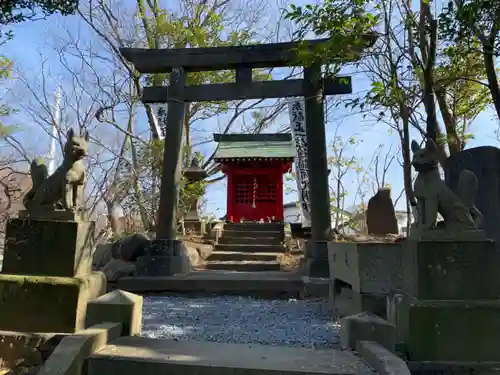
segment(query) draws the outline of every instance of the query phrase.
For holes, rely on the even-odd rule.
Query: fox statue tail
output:
[[[457,187],[457,194],[462,203],[470,210],[470,213],[476,225],[480,224],[482,220],[482,216],[481,212],[477,209],[474,202],[476,198],[478,190],[478,180],[475,174],[468,170],[463,170],[460,175]]]
[[[32,181],[32,186],[30,190],[26,194],[23,199],[23,203],[26,208],[29,203],[34,197],[36,192],[42,184],[48,177],[48,170],[46,165],[40,160],[34,159],[30,166],[30,173]]]

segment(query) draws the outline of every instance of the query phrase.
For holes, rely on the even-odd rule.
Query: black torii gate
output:
[[[302,42],[280,43],[224,47],[168,49],[153,49],[121,48],[120,52],[141,73],[171,73],[170,86],[156,86],[143,88],[142,101],[148,103],[168,102],[167,126],[164,150],[164,158],[157,227],[156,231],[157,239],[170,241],[176,238],[177,207],[182,171],[182,149],[185,102],[237,100],[294,97],[304,97],[307,129],[309,188],[310,192],[311,218],[311,231],[313,242],[325,242],[331,227],[330,200],[328,182],[326,137],[325,133],[323,96],[352,93],[351,77],[322,77],[321,66],[329,61],[317,61],[309,66],[304,66],[303,79],[256,81],[252,81],[252,69],[260,68],[283,67],[301,65],[297,58],[297,50]],[[236,79],[234,83],[194,85],[186,85],[186,73],[218,70],[236,70]],[[374,36],[368,35],[363,37],[364,45],[355,48],[361,50],[372,45],[375,40]],[[309,48],[326,43],[327,39],[304,41]]]

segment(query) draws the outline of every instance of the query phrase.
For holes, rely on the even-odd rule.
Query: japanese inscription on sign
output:
[[[167,119],[167,103],[153,103],[150,104],[153,114],[155,126],[161,140],[165,138],[166,133]]]
[[[300,210],[303,227],[310,227],[311,225],[309,177],[308,173],[307,160],[308,157],[307,150],[306,123],[305,118],[305,105],[304,101],[301,97],[300,99],[290,99],[288,103],[288,109],[290,120],[290,125],[293,138],[295,142],[297,155],[296,156],[295,163],[296,177],[300,201]]]

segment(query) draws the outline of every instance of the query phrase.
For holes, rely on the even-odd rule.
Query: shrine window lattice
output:
[[[235,199],[236,203],[241,204],[252,204],[254,196],[253,197],[254,192],[255,182],[257,184],[256,189],[256,194],[255,198],[256,202],[269,203],[276,202],[278,189],[277,184],[269,182],[267,179],[257,178],[255,181],[254,178],[244,178],[246,179],[239,180],[236,184],[236,194]]]

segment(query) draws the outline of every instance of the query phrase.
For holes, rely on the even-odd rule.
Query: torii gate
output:
[[[327,95],[347,94],[352,92],[350,77],[322,77],[321,66],[329,61],[320,61],[304,68],[303,79],[261,81],[257,82],[252,80],[252,69],[259,68],[284,67],[298,65],[296,51],[302,42],[280,43],[225,47],[169,49],[155,49],[121,48],[120,52],[141,73],[171,73],[170,86],[145,87],[141,98],[144,103],[168,102],[167,124],[164,153],[163,173],[161,184],[157,233],[157,239],[174,240],[176,235],[176,212],[181,178],[183,127],[185,102],[214,101],[295,97],[305,97],[305,106],[307,129],[308,167],[310,186],[312,237],[313,241],[324,241],[331,228],[330,201],[328,183],[327,158],[323,97]],[[236,79],[234,83],[194,85],[186,85],[186,73],[218,70],[236,70]],[[375,36],[367,35],[363,46],[357,47],[361,50],[375,43]],[[327,39],[304,41],[309,48],[325,43]]]

